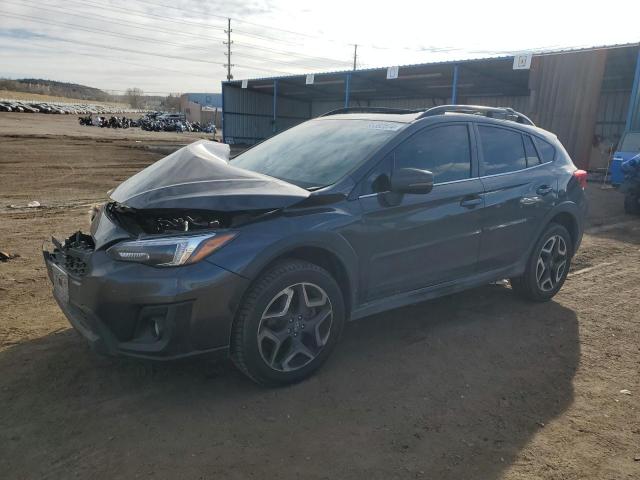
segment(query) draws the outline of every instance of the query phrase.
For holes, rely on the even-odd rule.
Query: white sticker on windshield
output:
[[[387,130],[394,131],[400,129],[402,126],[402,124],[394,122],[387,122],[379,121],[377,122],[371,122],[368,124],[368,128],[372,129],[381,130]]]

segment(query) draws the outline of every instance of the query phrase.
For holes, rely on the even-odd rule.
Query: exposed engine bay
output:
[[[236,227],[267,214],[269,210],[261,210],[246,212],[227,212],[192,210],[187,211],[170,209],[146,210],[133,209],[115,202],[111,202],[105,205],[105,212],[123,228],[134,235],[143,234],[173,234],[203,230],[214,230],[220,228]]]
[[[97,249],[130,236],[159,235],[173,235],[190,232],[235,228],[295,205],[308,205],[312,192],[288,182],[251,171],[235,167],[228,162],[229,146],[202,140],[188,145],[158,161],[126,180],[108,194],[112,200],[101,209],[93,209],[92,232]],[[101,215],[107,216],[111,222],[100,222]]]

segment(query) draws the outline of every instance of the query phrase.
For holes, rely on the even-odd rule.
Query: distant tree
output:
[[[161,104],[163,109],[169,111],[179,111],[180,107],[180,94],[170,94],[164,98]]]
[[[36,79],[28,78],[15,80],[0,78],[0,90],[39,94],[87,100],[91,100],[104,101],[109,100],[109,95],[105,92],[99,89],[82,85],[43,79]]]
[[[138,88],[131,88],[126,90],[125,96],[128,102],[132,108],[142,108],[144,92]]]

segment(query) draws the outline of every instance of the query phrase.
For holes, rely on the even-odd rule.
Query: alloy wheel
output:
[[[536,278],[538,287],[545,292],[552,291],[562,279],[566,268],[568,259],[566,242],[562,236],[558,235],[553,235],[547,239],[540,251],[536,266]]]
[[[274,370],[285,372],[295,371],[307,365],[318,356],[325,346],[329,338],[333,319],[333,310],[331,302],[325,291],[317,285],[312,283],[297,283],[282,290],[272,298],[262,315],[258,328],[257,337],[259,350],[264,362]]]

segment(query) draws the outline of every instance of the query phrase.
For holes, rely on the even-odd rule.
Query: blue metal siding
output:
[[[186,93],[187,97],[189,101],[197,103],[203,106],[222,108],[222,93]]]

